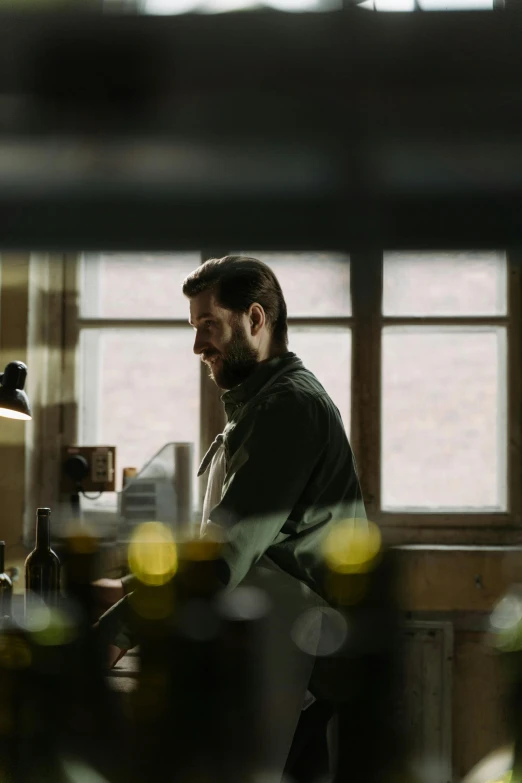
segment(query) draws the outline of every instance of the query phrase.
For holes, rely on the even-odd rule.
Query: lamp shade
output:
[[[30,420],[32,416],[29,401],[27,395],[23,389],[27,373],[27,368],[25,364],[21,362],[10,362],[6,367],[4,373],[0,374],[0,417],[3,417],[22,420]]]

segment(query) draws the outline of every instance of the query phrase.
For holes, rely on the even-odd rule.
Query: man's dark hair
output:
[[[247,312],[252,303],[258,303],[263,307],[272,335],[273,340],[278,346],[286,347],[288,341],[287,308],[281,287],[272,269],[265,263],[257,259],[243,256],[224,256],[226,257],[209,259],[195,270],[183,281],[183,295],[191,298],[206,290],[212,290],[220,306],[235,312]]]

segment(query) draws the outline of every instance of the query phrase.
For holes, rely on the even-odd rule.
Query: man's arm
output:
[[[105,611],[120,600],[125,594],[122,579],[106,578],[102,578],[93,582],[91,586],[95,602],[100,614]]]
[[[326,445],[327,435],[320,432],[319,409],[312,400],[302,400],[290,394],[284,393],[269,398],[257,411],[242,443],[232,458],[221,502],[210,512],[210,522],[225,531],[226,541],[222,554],[230,572],[227,576],[226,583],[229,589],[237,586],[274,541],[303,492]]]
[[[128,596],[137,585],[137,579],[132,575],[119,579],[113,579],[105,578],[97,580],[92,586],[99,606],[103,613],[94,626],[97,632],[105,641],[108,646],[108,664],[111,669],[127,650],[132,648],[138,643],[134,633],[131,629],[130,616],[128,602]]]

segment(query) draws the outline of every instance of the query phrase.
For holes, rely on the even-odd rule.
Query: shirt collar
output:
[[[259,367],[241,384],[226,392],[221,395],[221,399],[224,404],[228,416],[235,408],[240,407],[254,397],[275,374],[288,369],[302,366],[301,360],[292,352],[287,352],[279,356],[264,362],[260,363]]]

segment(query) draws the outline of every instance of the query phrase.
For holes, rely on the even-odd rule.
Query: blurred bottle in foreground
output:
[[[85,779],[111,781],[128,780],[127,754],[124,745],[125,721],[118,695],[109,688],[106,679],[106,653],[102,638],[91,630],[95,606],[92,584],[101,570],[99,540],[84,526],[71,525],[60,545],[60,555],[62,562],[62,591],[60,605],[55,611],[65,630],[60,640],[61,674],[57,687],[61,701],[58,720],[60,728],[59,739],[60,757],[84,771]]]
[[[168,528],[160,523],[145,523],[138,528],[129,549],[129,563],[139,583],[129,600],[132,627],[140,646],[141,669],[137,691],[133,694],[134,732],[134,780],[138,783],[146,779],[175,780],[184,783],[196,780],[206,783],[234,783],[233,779],[226,780],[223,774],[220,743],[222,715],[218,708],[219,666],[218,638],[219,626],[212,600],[220,587],[217,575],[217,547],[198,541],[177,547]]]
[[[60,561],[56,553],[51,549],[50,520],[51,508],[37,508],[35,547],[26,559],[25,566],[26,608],[30,605],[31,599],[35,596],[49,605],[56,605],[59,597],[60,583]]]

